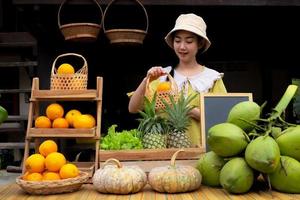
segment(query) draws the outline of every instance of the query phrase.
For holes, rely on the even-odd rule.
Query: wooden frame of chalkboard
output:
[[[203,93],[205,94],[200,94],[200,113],[201,141],[201,147],[205,149],[207,151],[208,149],[206,145],[207,141],[207,133],[209,128],[216,124],[225,122],[227,118],[227,116],[231,108],[236,104],[243,101],[253,101],[253,98],[252,93],[224,93],[220,94],[216,93]]]

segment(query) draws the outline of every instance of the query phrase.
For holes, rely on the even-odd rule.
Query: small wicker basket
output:
[[[106,30],[105,27],[105,16],[107,16],[107,12],[109,8],[116,0],[112,0],[108,5],[105,10],[103,16],[103,20],[102,22],[103,26],[103,30],[107,37],[110,41],[110,43],[119,43],[130,44],[128,43],[135,44],[143,44],[143,41],[148,31],[149,22],[148,17],[147,11],[146,10],[142,3],[137,0],[135,0],[142,8],[145,14],[146,20],[146,26],[145,30],[135,29],[114,29]]]
[[[149,78],[147,79],[146,86],[146,90],[145,95],[150,101],[153,99],[155,92],[156,92],[156,96],[155,109],[157,110],[164,109],[165,107],[163,100],[169,104],[171,104],[170,98],[169,95],[173,96],[175,103],[179,97],[179,94],[178,87],[175,81],[171,75],[169,74],[167,74],[167,76],[171,84],[171,90],[169,91],[162,92],[158,92],[154,91],[151,87],[150,89],[150,82]]]
[[[88,173],[86,172],[80,172],[79,176],[75,178],[71,178],[53,181],[29,181],[23,180],[22,176],[20,176],[16,178],[16,183],[26,192],[30,194],[40,195],[44,195],[55,194],[73,192],[79,190],[82,185],[83,184],[88,181],[89,177]]]
[[[59,55],[54,61],[52,65],[51,73],[50,88],[52,90],[85,90],[87,89],[88,75],[88,67],[86,59],[81,55],[80,54],[72,53],[67,53],[65,54]],[[65,57],[66,56],[76,56],[82,58],[84,62],[82,68],[81,68],[73,74],[57,74],[56,63],[59,58]]]
[[[64,0],[61,4],[59,8],[58,15],[58,25],[65,39],[65,40],[74,41],[79,41],[88,42],[95,41],[97,38],[101,28],[101,23],[103,15],[103,12],[101,7],[97,1],[98,0],[93,0],[93,1],[98,7],[102,16],[99,18],[100,22],[99,24],[91,23],[70,23],[62,25],[61,24],[60,16],[61,14],[61,10],[63,6],[67,1],[68,0]]]

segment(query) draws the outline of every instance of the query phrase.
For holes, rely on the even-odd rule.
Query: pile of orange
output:
[[[71,163],[67,163],[65,156],[57,151],[57,144],[52,140],[45,140],[39,147],[39,153],[31,154],[25,161],[25,165],[26,171],[24,175],[23,174],[23,179],[29,181],[47,181],[64,179],[77,177],[79,174],[79,170],[76,165]]]
[[[69,111],[64,115],[65,112],[63,106],[57,103],[53,103],[49,105],[48,105],[46,109],[46,116],[38,116],[35,120],[35,127],[38,128],[67,128],[71,127],[76,128],[92,128],[96,125],[96,121],[94,117],[92,115],[88,114],[82,114],[79,110],[75,109],[72,109]]]

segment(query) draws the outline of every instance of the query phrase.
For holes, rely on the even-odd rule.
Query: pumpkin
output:
[[[148,181],[152,188],[156,191],[160,192],[173,193],[177,193],[186,192],[198,189],[201,184],[202,177],[199,171],[195,168],[191,166],[185,165],[175,165],[175,160],[179,152],[185,151],[181,149],[174,153],[171,159],[171,164],[167,166],[157,167],[152,169],[149,173],[148,177]]]
[[[143,189],[147,182],[147,177],[144,171],[140,167],[136,166],[124,166],[116,159],[112,158],[107,160],[104,164],[103,168],[98,169],[94,174],[92,180],[93,184],[97,191],[102,193],[125,194],[134,193],[138,192]],[[115,164],[109,164],[109,162],[113,162]]]

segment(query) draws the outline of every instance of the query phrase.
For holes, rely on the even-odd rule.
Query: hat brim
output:
[[[166,35],[165,40],[169,47],[171,47],[173,50],[173,43],[172,34],[177,31],[182,30],[191,32],[201,37],[205,40],[205,43],[203,47],[199,47],[199,48],[203,48],[203,51],[201,52],[204,52],[210,47],[211,43],[207,36],[202,32],[198,30],[200,29],[193,28],[195,27],[182,25],[174,28]]]

